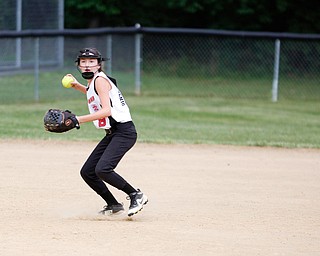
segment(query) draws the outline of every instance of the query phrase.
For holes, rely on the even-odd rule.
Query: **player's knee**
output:
[[[95,169],[95,172],[98,177],[103,180],[105,180],[107,175],[111,173],[112,171],[113,173],[113,169],[111,168],[104,168],[100,167],[97,165]]]
[[[82,168],[80,171],[80,174],[83,179],[86,180],[88,179],[88,171],[87,173],[86,169]]]
[[[85,166],[83,166],[80,171],[80,174],[83,179],[83,180],[88,181],[94,180],[96,177],[94,168],[89,168]]]

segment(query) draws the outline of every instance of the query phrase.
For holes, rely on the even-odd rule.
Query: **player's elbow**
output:
[[[103,117],[107,117],[111,116],[112,112],[111,114],[111,109],[109,108],[102,108],[101,110]]]

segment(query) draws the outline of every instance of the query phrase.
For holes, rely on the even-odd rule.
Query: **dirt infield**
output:
[[[240,147],[197,145],[167,145],[137,144],[125,157],[116,170],[124,177],[146,193],[150,200],[142,212],[129,219],[124,215],[112,218],[99,216],[95,213],[104,205],[103,201],[87,187],[80,177],[79,170],[96,143],[90,142],[11,141],[0,141],[1,159],[0,194],[1,201],[0,224],[0,256],[22,255],[26,256],[47,255],[63,256],[78,255],[149,255],[225,255],[320,255],[320,150]],[[111,188],[119,200],[128,208],[128,202],[122,192]]]

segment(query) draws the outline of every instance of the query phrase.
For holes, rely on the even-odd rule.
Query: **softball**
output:
[[[62,81],[62,85],[66,88],[71,88],[72,86],[72,84],[71,84],[74,80],[71,76],[67,76],[67,75],[63,77]]]

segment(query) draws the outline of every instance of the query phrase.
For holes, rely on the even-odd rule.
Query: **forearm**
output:
[[[111,115],[111,110],[106,109],[102,109],[98,111],[97,112],[86,115],[79,116],[75,117],[77,118],[79,123],[91,122],[95,120],[100,120],[98,119],[106,118]]]
[[[83,93],[84,94],[86,94],[86,86],[83,85],[78,82],[72,83],[73,86],[72,87],[76,90],[77,90]]]

